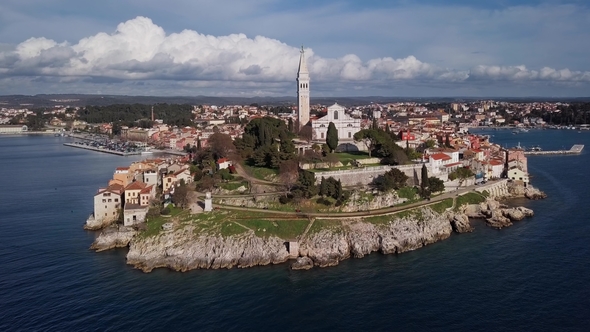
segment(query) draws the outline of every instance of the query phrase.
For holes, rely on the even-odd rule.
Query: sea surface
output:
[[[567,148],[574,144],[586,144],[586,150],[578,156],[537,156],[528,158],[533,185],[545,191],[550,197],[541,201],[518,200],[519,204],[535,209],[535,216],[506,229],[494,230],[476,220],[474,233],[451,236],[446,240],[409,253],[398,255],[372,254],[362,259],[348,259],[336,267],[306,271],[290,271],[287,264],[245,269],[191,271],[183,273],[159,269],[147,275],[125,264],[126,249],[95,253],[88,249],[97,234],[81,229],[92,208],[93,194],[109,180],[116,166],[125,166],[140,157],[122,157],[62,146],[67,138],[31,136],[0,137],[0,331],[319,331],[332,330],[355,331],[590,331],[590,214],[589,195],[590,133],[571,130],[536,130],[516,135],[507,130],[473,130],[491,135],[492,140],[506,147],[539,145],[545,150]]]

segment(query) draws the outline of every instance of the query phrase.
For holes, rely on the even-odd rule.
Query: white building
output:
[[[338,131],[338,135],[339,141],[352,141],[354,138],[354,134],[361,130],[361,120],[351,117],[345,113],[345,108],[336,103],[328,108],[327,115],[315,120],[312,120],[313,138],[314,140],[325,141],[329,125],[331,121],[335,126]]]
[[[0,133],[12,134],[16,134],[26,132],[28,131],[28,129],[26,125],[1,125],[0,128]]]

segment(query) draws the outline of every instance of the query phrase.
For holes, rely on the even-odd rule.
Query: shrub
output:
[[[171,211],[169,207],[167,205],[166,207],[162,209],[160,213],[162,214],[160,215],[170,215]]]
[[[279,198],[279,202],[282,204],[286,204],[290,203],[293,199],[294,198],[290,195],[286,196],[282,195]]]

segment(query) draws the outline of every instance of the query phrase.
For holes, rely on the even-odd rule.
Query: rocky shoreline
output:
[[[127,263],[145,272],[163,267],[178,271],[187,271],[193,269],[243,268],[262,265],[286,263],[291,258],[297,257],[295,262],[291,265],[291,269],[309,269],[315,266],[320,267],[336,266],[341,261],[351,257],[360,258],[373,252],[380,252],[384,254],[397,254],[417,249],[447,238],[454,232],[461,233],[473,231],[469,218],[483,218],[489,226],[500,229],[511,225],[515,221],[533,216],[533,211],[523,207],[510,208],[491,198],[482,203],[464,206],[458,211],[449,211],[438,213],[429,208],[424,207],[416,210],[414,215],[399,217],[392,215],[388,222],[372,223],[365,221],[361,218],[351,218],[334,222],[334,227],[327,227],[298,239],[298,253],[289,253],[288,242],[278,237],[258,237],[252,231],[233,236],[207,235],[197,234],[191,225],[169,231],[162,231],[158,235],[150,237],[142,237],[132,228],[120,226],[110,226],[102,231],[90,248],[99,251],[128,246]]]

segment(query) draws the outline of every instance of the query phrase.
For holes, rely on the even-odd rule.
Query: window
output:
[[[107,213],[105,213],[105,218],[107,215]]]
[[[118,202],[118,199],[116,198],[115,197],[114,202]]]
[[[109,199],[108,198],[108,202],[111,202],[113,200]]]
[[[348,132],[348,138],[351,138],[352,136],[351,132]]]
[[[338,111],[334,111],[334,118],[333,116],[334,120],[338,120]]]
[[[105,203],[106,203],[106,199],[102,199],[102,202]]]
[[[324,137],[324,133],[321,133],[321,139],[322,139],[326,138]]]

